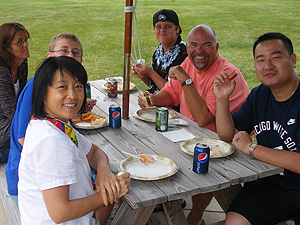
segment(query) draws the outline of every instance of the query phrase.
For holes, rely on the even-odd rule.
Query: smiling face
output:
[[[64,70],[62,75],[58,69],[54,75],[52,82],[52,85],[47,87],[47,91],[44,100],[44,111],[50,116],[58,119],[66,123],[71,119],[74,118],[79,111],[83,103],[84,97],[84,85],[82,84],[75,78],[65,71]]]
[[[161,22],[157,22],[154,27],[154,32],[157,40],[164,46],[171,46],[171,47],[176,43],[179,33],[179,27],[175,25],[171,22],[167,21],[159,21]]]
[[[294,69],[296,66],[296,55],[292,54],[290,55],[288,51],[285,47],[282,41],[278,39],[274,39],[261,42],[256,47],[254,56],[255,58],[255,70],[258,78],[260,82],[269,87],[274,88],[283,87],[292,82],[295,77],[295,73]]]
[[[217,53],[219,45],[216,40],[215,34],[214,33],[211,28],[210,28],[206,26],[196,26],[198,27],[192,29],[189,34],[188,36],[187,49],[188,56],[191,61],[196,68],[197,68],[197,72],[200,74],[206,72],[212,65],[216,60],[218,55]]]
[[[14,59],[14,61],[20,61],[22,62],[25,58],[29,58],[30,56],[30,54],[28,48],[28,41],[27,43],[28,38],[24,31],[20,30],[18,31],[17,31],[9,47],[8,46],[8,50],[12,55]],[[19,46],[17,44],[18,42],[24,43]]]

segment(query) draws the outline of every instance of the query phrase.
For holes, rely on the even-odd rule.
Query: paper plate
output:
[[[92,124],[87,122],[73,123],[72,121],[72,123],[75,128],[84,129],[96,129],[108,126],[108,119],[109,118],[105,117],[106,122],[100,125],[90,125]]]
[[[196,138],[194,139],[188,140],[180,144],[180,149],[186,153],[190,155],[194,155],[194,149],[197,143],[203,143],[208,145],[211,149],[210,154],[210,158],[218,158],[225,157],[230,155],[234,152],[234,148],[229,144],[223,141],[215,139],[201,138]]]
[[[139,119],[149,122],[155,122],[156,118],[156,113],[157,107],[147,107],[149,108],[138,109],[140,110],[136,111],[136,115],[135,116]],[[173,112],[175,111],[168,110],[169,112],[169,119],[174,119],[178,117],[177,113]]]
[[[123,83],[120,81],[118,81],[117,90],[117,92],[122,92],[123,90]],[[130,91],[131,91],[135,89],[136,89],[136,85],[134,83],[130,83]],[[108,84],[106,83],[104,83],[103,87],[106,89],[108,89]]]
[[[154,158],[154,162],[152,163],[143,164],[139,159],[132,157],[127,158],[121,161],[119,165],[119,170],[122,172],[128,172],[132,175],[129,176],[134,179],[141,180],[158,180],[166,178],[171,176],[175,174],[179,169],[178,165],[175,162],[168,158],[162,156],[149,154],[151,156]]]

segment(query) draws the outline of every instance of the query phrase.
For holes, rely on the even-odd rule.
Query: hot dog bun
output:
[[[149,107],[149,106],[153,105],[153,101],[152,97],[148,91],[139,93],[139,95],[145,107]]]
[[[151,155],[141,154],[140,157],[144,160],[149,163],[153,163],[154,160],[153,157],[149,156]]]

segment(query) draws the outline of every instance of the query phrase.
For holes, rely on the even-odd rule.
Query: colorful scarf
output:
[[[31,119],[34,120],[38,120],[38,119],[42,120],[46,120],[52,123],[53,124],[69,137],[71,140],[76,146],[78,149],[78,142],[75,131],[74,130],[71,126],[57,119],[49,117],[40,117],[38,118],[34,116],[32,116]]]

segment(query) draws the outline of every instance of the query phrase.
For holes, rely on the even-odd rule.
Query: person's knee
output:
[[[237,213],[233,212],[228,212],[225,219],[225,225],[251,225],[247,219],[243,216]]]

